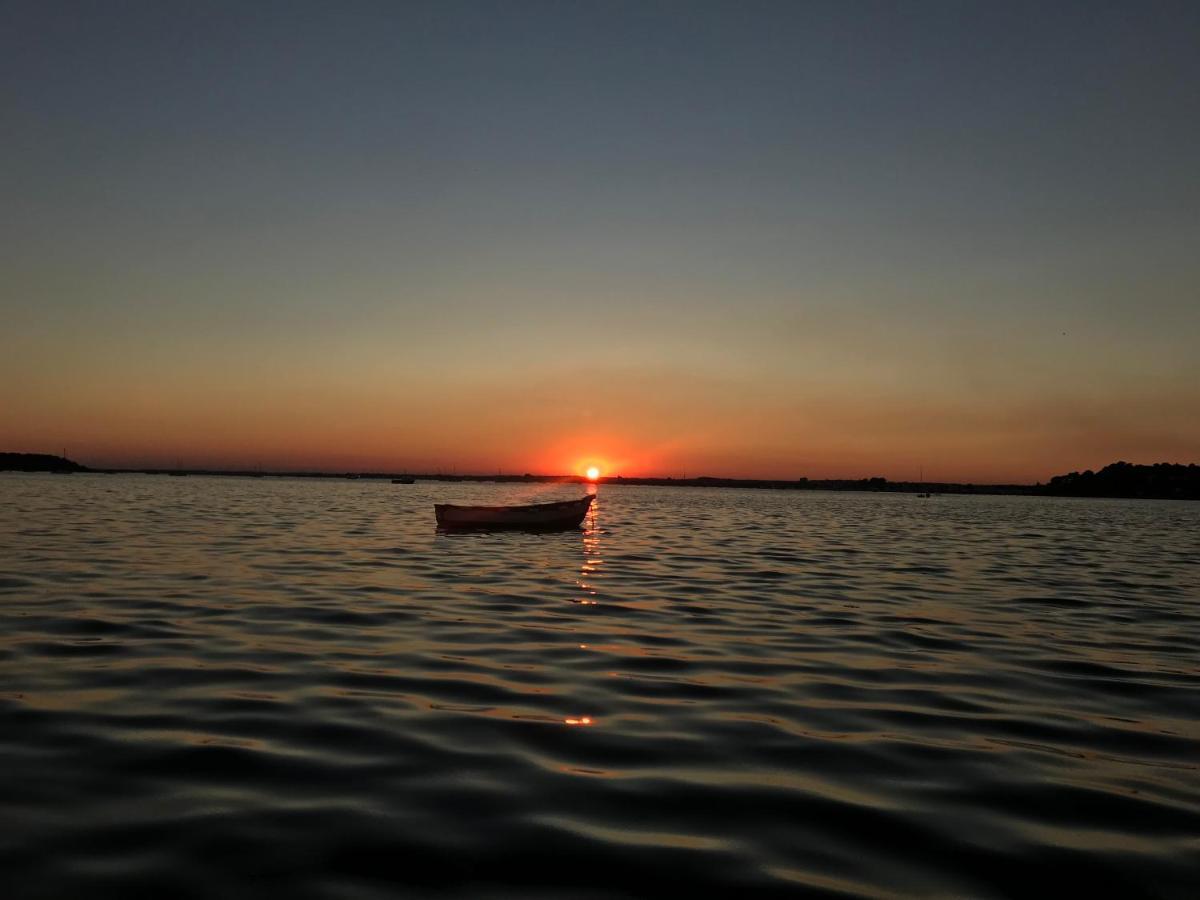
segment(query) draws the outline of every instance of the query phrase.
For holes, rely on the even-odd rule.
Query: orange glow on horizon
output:
[[[600,477],[601,471],[598,467],[593,465],[588,467],[585,473],[589,481],[596,481]]]
[[[1195,458],[1200,434],[1191,419],[1163,431],[1179,410],[1194,408],[1197,394],[1190,386],[1158,397],[1130,387],[1100,401],[1088,395],[1006,400],[985,406],[951,397],[792,398],[784,402],[765,392],[752,405],[706,393],[700,406],[687,406],[691,382],[671,387],[679,407],[700,410],[681,422],[645,400],[642,383],[626,388],[620,373],[609,375],[597,397],[609,397],[593,421],[567,424],[545,411],[570,407],[555,394],[536,394],[527,406],[516,391],[505,395],[504,417],[493,420],[480,399],[488,392],[452,385],[443,393],[406,396],[404,417],[379,416],[396,401],[371,370],[363,372],[353,391],[311,373],[297,383],[266,381],[260,394],[237,387],[258,377],[231,364],[184,376],[166,386],[118,369],[98,379],[65,376],[0,407],[0,450],[46,452],[66,447],[68,457],[97,468],[171,467],[278,471],[462,473],[506,472],[573,476],[585,481],[588,468],[597,467],[608,485],[623,477],[852,478],[882,476],[894,481],[924,480],[984,483],[1029,483],[1071,470],[1098,469],[1116,459],[1147,463]],[[1073,418],[1064,412],[1077,408],[1088,413]]]

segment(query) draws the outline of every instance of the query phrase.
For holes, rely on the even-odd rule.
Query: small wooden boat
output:
[[[470,506],[447,504],[435,504],[435,511],[438,527],[444,529],[504,529],[527,530],[564,530],[580,527],[595,495],[588,495],[580,499],[548,503],[507,506]]]

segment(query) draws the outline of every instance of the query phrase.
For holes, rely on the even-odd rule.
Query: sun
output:
[[[600,469],[594,465],[587,468],[585,473],[588,480],[595,481],[600,477]]]

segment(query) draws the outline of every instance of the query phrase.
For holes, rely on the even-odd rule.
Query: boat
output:
[[[594,495],[587,495],[581,499],[538,504],[503,506],[472,506],[448,504],[435,504],[435,513],[438,527],[444,529],[504,529],[527,530],[562,530],[578,528],[590,508]]]
[[[415,479],[410,476],[405,476],[403,477],[395,478],[391,479],[391,484],[411,484],[415,483]]]

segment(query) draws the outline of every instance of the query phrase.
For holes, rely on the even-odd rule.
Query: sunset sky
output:
[[[916,478],[1026,482],[1118,460],[1200,462],[1200,3],[358,3],[0,2],[0,450],[61,452],[87,464],[559,473],[598,463],[608,474]]]

